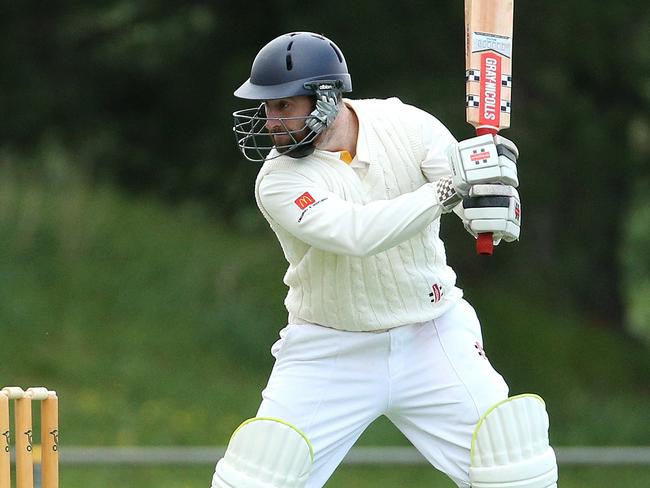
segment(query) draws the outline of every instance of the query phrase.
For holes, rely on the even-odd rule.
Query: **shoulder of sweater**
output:
[[[410,127],[415,131],[429,117],[433,117],[432,115],[412,105],[405,103],[397,97],[393,97],[385,99],[375,99],[345,100],[363,121],[374,121],[382,125],[388,123],[404,127]]]
[[[378,116],[387,115],[391,117],[402,117],[408,121],[429,121],[433,120],[438,123],[440,123],[437,117],[423,109],[411,104],[404,102],[399,97],[392,97],[384,99],[343,99],[346,103],[363,116]]]
[[[413,150],[415,159],[421,161],[425,156],[426,151],[422,141],[422,127],[430,122],[432,116],[426,112],[412,105],[406,104],[396,97],[384,99],[349,100],[349,104],[361,120],[360,124],[365,124],[367,128],[374,127],[384,128],[391,127],[404,136]],[[379,144],[373,139],[372,130],[367,130],[366,135],[371,138],[370,146],[375,146]]]
[[[407,106],[398,97],[391,97],[389,98],[381,99],[377,98],[363,99],[344,99],[344,102],[352,107],[356,111],[369,111],[367,112],[379,111],[383,112],[387,110],[392,111]]]

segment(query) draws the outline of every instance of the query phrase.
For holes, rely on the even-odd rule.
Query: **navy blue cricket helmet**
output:
[[[282,35],[271,41],[259,51],[252,64],[250,78],[235,91],[234,95],[240,98],[255,100],[268,100],[301,95],[314,95],[314,90],[305,87],[305,83],[323,80],[341,81],[342,92],[352,92],[352,83],[344,56],[336,44],[322,35],[308,32],[295,32]]]
[[[295,158],[305,157],[313,152],[315,140],[319,133],[334,121],[341,103],[342,93],[352,91],[352,83],[344,56],[336,44],[322,35],[309,32],[293,32],[277,37],[262,48],[253,61],[250,76],[234,93],[238,98],[261,101],[258,107],[239,110],[233,113],[234,121],[233,129],[238,147],[244,156],[251,161],[261,162],[285,154]],[[274,134],[289,136],[290,143],[279,145],[267,131],[266,125],[269,120],[266,115],[265,102],[269,100],[288,98],[297,96],[312,96],[314,100],[314,112],[303,117],[279,118],[285,130]],[[291,130],[288,126],[289,120],[304,122],[301,128]],[[328,110],[324,111],[316,104],[318,99]]]

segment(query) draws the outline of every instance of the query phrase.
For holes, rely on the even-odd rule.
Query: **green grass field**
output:
[[[256,213],[250,216],[245,230],[232,230],[210,218],[209,209],[194,205],[170,208],[152,200],[128,198],[108,188],[92,188],[72,173],[59,172],[57,177],[24,177],[4,165],[0,170],[0,339],[4,353],[0,368],[0,385],[46,385],[60,392],[61,449],[68,445],[224,445],[235,426],[255,413],[271,363],[269,348],[287,317],[282,305],[286,288],[280,283],[285,266],[279,246]],[[506,376],[513,392],[537,391],[546,399],[551,418],[551,438],[556,445],[641,445],[649,443],[650,357],[646,349],[623,334],[588,323],[568,307],[550,310],[544,298],[518,292],[517,286],[498,283],[489,290],[472,290],[469,298],[480,313],[490,361]],[[206,487],[212,467],[89,467],[62,465],[62,485],[66,488],[103,486],[166,487]],[[433,470],[419,467],[344,467],[336,473],[329,486],[451,486]],[[566,468],[562,470],[562,487],[648,486],[648,468]],[[387,421],[379,421],[360,439],[363,445],[403,445],[406,441]],[[501,286],[513,300],[501,308],[492,298]]]
[[[140,467],[88,466],[65,466],[61,475],[61,486],[68,488],[75,488],[100,486],[143,487],[188,488],[208,488],[210,483],[213,467],[161,466]],[[453,488],[456,486],[443,475],[431,468],[423,467],[388,466],[352,466],[342,465],[325,486],[333,488],[401,488],[406,487]],[[637,488],[647,488],[650,477],[650,467],[561,467],[559,484],[560,488],[612,488],[616,487]]]

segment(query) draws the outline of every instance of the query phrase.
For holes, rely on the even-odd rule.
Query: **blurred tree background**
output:
[[[259,48],[278,34],[297,29],[318,31],[333,38],[344,50],[354,79],[355,97],[398,96],[437,115],[460,139],[471,134],[463,119],[462,7],[459,1],[436,2],[356,2],[341,8],[304,8],[301,3],[284,0],[259,9],[231,1],[65,1],[45,2],[3,2],[1,54],[4,66],[0,79],[3,114],[0,130],[3,153],[24,159],[57,148],[94,183],[109,181],[137,194],[150,193],[171,202],[195,200],[209,207],[214,216],[237,226],[251,214],[251,184],[257,168],[243,161],[232,145],[230,112],[243,106],[231,93],[247,76],[250,64]],[[627,241],[637,239],[646,219],[633,217],[647,204],[650,146],[650,7],[642,0],[611,4],[575,0],[568,2],[520,2],[516,8],[513,126],[507,135],[520,145],[522,185],[526,225],[518,248],[499,250],[496,261],[517,279],[545,283],[550,299],[576,301],[586,313],[612,324],[623,324],[624,304],[642,306],[638,293],[637,259],[628,255],[641,247]],[[464,250],[456,256],[456,265],[471,275],[483,275],[484,265]]]
[[[464,118],[463,6],[461,0],[390,2],[364,1],[307,4],[293,0],[242,3],[230,0],[50,0],[0,1],[0,173],[0,313],[2,342],[52,339],[64,352],[75,346],[87,348],[88,357],[67,356],[56,377],[45,345],[34,349],[43,355],[21,371],[16,365],[29,353],[17,349],[0,368],[0,382],[56,378],[86,400],[77,417],[97,415],[91,386],[112,358],[121,373],[146,379],[153,367],[174,365],[174,354],[199,357],[202,371],[221,367],[231,375],[249,367],[256,372],[253,393],[262,385],[270,364],[267,349],[283,323],[282,255],[254,205],[253,186],[257,165],[245,161],[234,147],[231,112],[247,106],[231,94],[247,77],[253,57],[273,37],[294,30],[314,31],[332,38],[345,53],[357,98],[397,96],[438,116],[460,140],[473,135]],[[588,377],[581,407],[602,384],[626,386],[645,402],[650,396],[647,379],[650,330],[650,4],[645,0],[613,3],[581,0],[516,3],[512,127],[504,134],[518,144],[524,224],[520,243],[499,246],[491,259],[475,257],[472,240],[452,218],[443,227],[450,263],[459,273],[459,284],[479,310],[495,357],[516,386],[529,387],[526,379],[558,402]],[[203,431],[222,436],[239,417],[236,407],[256,404],[256,392],[234,401],[221,431],[201,422]],[[192,381],[210,382],[210,375],[169,383],[185,393]],[[607,442],[607,437],[575,435],[563,440]],[[558,416],[569,423],[580,415],[577,407]],[[117,437],[120,442],[139,441],[128,436],[129,423]],[[193,408],[191,418],[199,418],[208,401]],[[105,307],[99,312],[85,312],[95,301]],[[165,329],[173,339],[151,338]],[[205,359],[218,346],[220,360]],[[159,357],[141,353],[148,345]],[[86,397],[74,387],[87,385]],[[529,353],[531,340],[541,351]]]

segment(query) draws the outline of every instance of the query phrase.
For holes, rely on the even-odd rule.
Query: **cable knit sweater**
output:
[[[432,182],[450,173],[444,153],[447,146],[456,142],[447,129],[431,115],[397,100],[344,100],[356,112],[359,122],[357,155],[350,165],[342,161],[339,154],[318,150],[308,157],[299,159],[283,156],[266,161],[258,175],[255,189],[258,206],[277,236],[289,265],[283,281],[290,288],[285,301],[291,323],[312,323],[348,331],[374,331],[430,320],[442,314],[462,297],[462,291],[455,286],[456,275],[446,263],[445,248],[439,236],[441,208]]]

